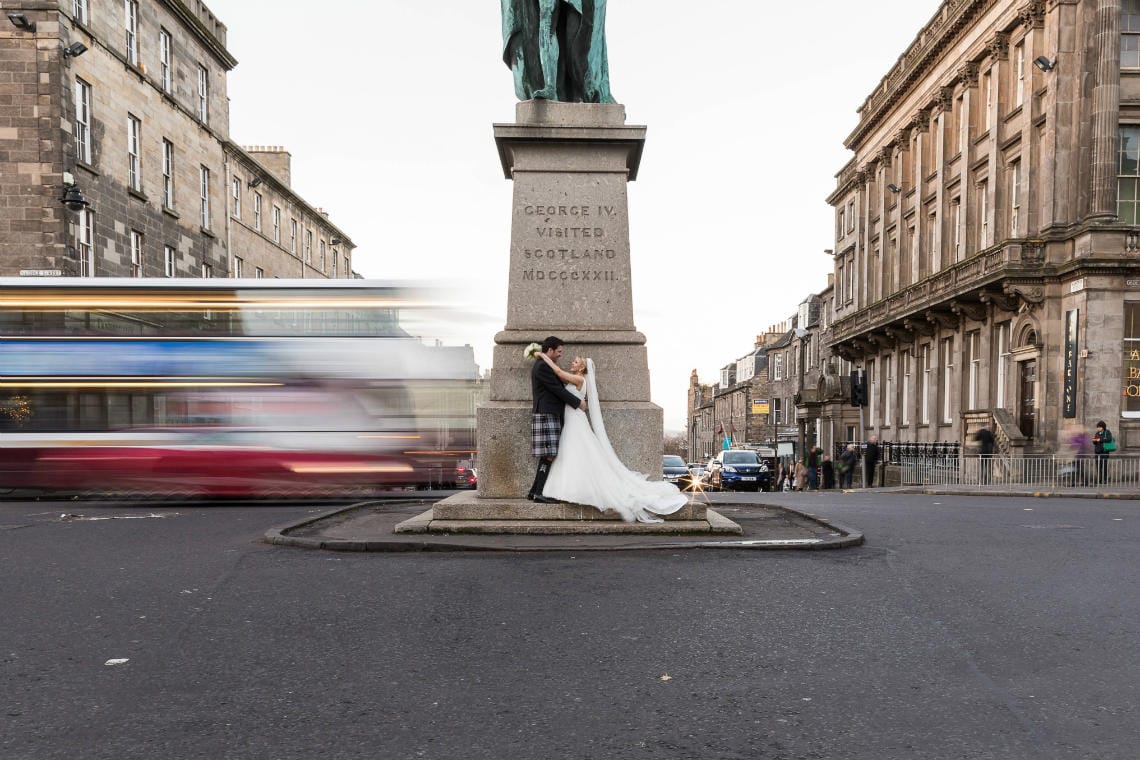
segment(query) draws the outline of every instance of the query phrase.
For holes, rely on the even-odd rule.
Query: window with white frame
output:
[[[242,187],[241,179],[235,176],[231,181],[231,215],[235,218],[240,220],[241,216],[241,209]]]
[[[322,272],[327,272],[327,263],[326,242],[323,238],[319,240],[319,267]],[[334,270],[336,265],[334,260],[333,264]]]
[[[332,263],[332,277],[334,278],[338,277],[338,262],[336,257],[334,255]],[[742,381],[746,379],[738,376],[738,381]]]
[[[197,115],[199,120],[204,123],[209,123],[209,73],[205,66],[199,64],[197,68],[197,92],[198,100]]]
[[[80,78],[75,79],[75,105],[76,109],[75,124],[76,157],[78,161],[89,164],[93,163],[91,139],[91,85]]]
[[[910,424],[910,409],[911,405],[910,401],[911,385],[911,356],[910,351],[905,350],[900,353],[900,364],[901,386],[900,391],[901,417],[900,424],[906,426]]]
[[[1024,42],[1019,42],[1014,49],[1014,75],[1015,79],[1014,92],[1014,108],[1022,106],[1024,102],[1025,82],[1025,46]]]
[[[966,334],[968,356],[968,402],[967,409],[972,410],[977,408],[979,399],[980,355],[980,333],[976,331]]]
[[[883,361],[884,377],[884,392],[885,390],[884,409],[885,413],[883,423],[884,426],[893,426],[895,419],[895,386],[894,382],[895,364],[896,358],[893,356],[889,356]]]
[[[244,260],[240,257],[234,256],[233,262],[232,277],[237,278],[243,277],[244,269]]]
[[[347,278],[351,276],[350,261],[347,255],[343,259],[343,276]]]
[[[1011,162],[1010,167],[1010,234],[1013,238],[1018,236],[1020,227],[1021,193],[1022,175],[1022,166],[1020,158]]]
[[[990,207],[989,188],[989,184],[986,179],[978,183],[978,249],[985,249],[989,244],[989,211]]]
[[[253,198],[253,219],[254,229],[260,232],[262,228],[262,197],[260,193],[254,191]]]
[[[170,278],[175,276],[176,270],[176,250],[172,245],[164,245],[164,276]]]
[[[1140,68],[1140,0],[1122,0],[1121,7],[1120,30],[1120,68],[1133,69]]]
[[[84,25],[88,24],[89,19],[88,10],[88,0],[74,0],[73,5],[73,16],[74,20]]]
[[[847,231],[850,232],[854,230],[855,226],[855,200],[849,200],[847,207],[847,222],[848,226]]]
[[[138,66],[139,61],[138,48],[138,14],[139,8],[137,0],[125,0],[125,29],[126,55],[128,62],[133,66]]]
[[[163,92],[169,94],[172,92],[172,38],[170,32],[163,28],[161,28],[159,35],[160,77],[160,84]]]
[[[783,405],[782,398],[775,397],[772,399],[773,407],[773,419],[775,425],[783,424]]]
[[[867,372],[866,379],[868,386],[868,425],[874,428],[877,424],[878,392],[879,387],[875,361],[871,360],[866,363]]]
[[[130,230],[130,277],[139,278],[143,276],[143,236],[141,232],[134,230]]]
[[[297,253],[297,247],[298,225],[296,218],[291,218],[290,233],[290,253],[295,256]]]
[[[932,372],[932,352],[930,344],[923,344],[920,349],[922,366],[921,383],[921,388],[919,396],[919,418],[922,424],[926,425],[930,424],[930,411],[929,400]]]
[[[141,192],[141,120],[134,116],[129,114],[128,119],[127,147],[128,159],[128,188]]]
[[[79,262],[80,276],[95,277],[95,260],[94,237],[95,215],[93,210],[86,208],[78,213],[78,221],[76,229],[76,245]]]
[[[210,171],[208,167],[204,166],[200,166],[200,226],[204,229],[210,229]]]
[[[992,128],[993,108],[993,95],[992,76],[991,71],[987,71],[982,77],[981,85],[983,93],[984,112],[982,120],[982,127],[983,131],[988,131]]]
[[[281,211],[278,206],[274,205],[272,209],[272,235],[274,243],[280,244],[281,222]]]
[[[837,237],[841,237],[845,234],[846,228],[845,207],[839,207],[837,214]]]
[[[208,279],[213,278],[213,268],[212,264],[206,262],[202,262],[201,267],[201,277],[204,279]]]
[[[952,247],[952,261],[957,261],[961,259],[961,203],[960,198],[956,197],[950,200],[949,209],[949,218],[948,222]]]
[[[1011,354],[1010,349],[1011,322],[1004,322],[997,325],[997,337],[996,388],[995,407],[1004,409],[1006,402],[1006,378],[1008,374]]]
[[[260,267],[255,267],[255,279],[264,279],[264,269]]]
[[[953,337],[942,340],[942,365],[941,369],[942,377],[942,422],[947,423],[953,423],[952,389],[953,385]]]
[[[1130,125],[1121,125],[1119,131],[1117,182],[1118,190],[1117,215],[1121,224],[1140,225],[1140,126]]]
[[[312,264],[313,234],[311,229],[305,229],[304,248],[304,262],[311,265]]]
[[[772,379],[777,381],[782,380],[783,364],[782,356],[779,352],[773,355],[773,362]]]
[[[162,165],[163,187],[163,206],[168,209],[174,209],[174,148],[173,143],[165,139],[162,142]]]

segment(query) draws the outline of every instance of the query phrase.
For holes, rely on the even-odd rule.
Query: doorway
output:
[[[1037,359],[1028,359],[1020,363],[1019,423],[1020,432],[1028,439],[1033,440],[1035,436]]]

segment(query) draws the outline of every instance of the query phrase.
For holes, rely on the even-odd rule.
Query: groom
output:
[[[534,481],[527,495],[527,499],[541,503],[557,503],[557,500],[542,495],[550,468],[557,455],[566,404],[586,411],[587,403],[566,389],[547,363],[536,357],[531,372],[533,401],[532,414],[532,454],[540,460]],[[549,336],[541,344],[541,351],[557,363],[563,354],[563,341],[555,336]]]

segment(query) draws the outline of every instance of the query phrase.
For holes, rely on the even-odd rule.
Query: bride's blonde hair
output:
[[[580,371],[577,373],[584,376],[588,373],[588,369],[587,360],[580,356],[575,356],[573,361],[578,363],[580,367]]]

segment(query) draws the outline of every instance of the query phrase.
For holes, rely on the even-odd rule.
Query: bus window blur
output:
[[[422,319],[447,320],[446,311],[428,291],[367,281],[120,280],[0,278],[0,487],[52,491],[176,493],[203,496],[368,493],[387,488],[456,486],[457,463],[474,457],[474,409],[486,392],[470,346],[444,346],[424,341],[404,329]]]

